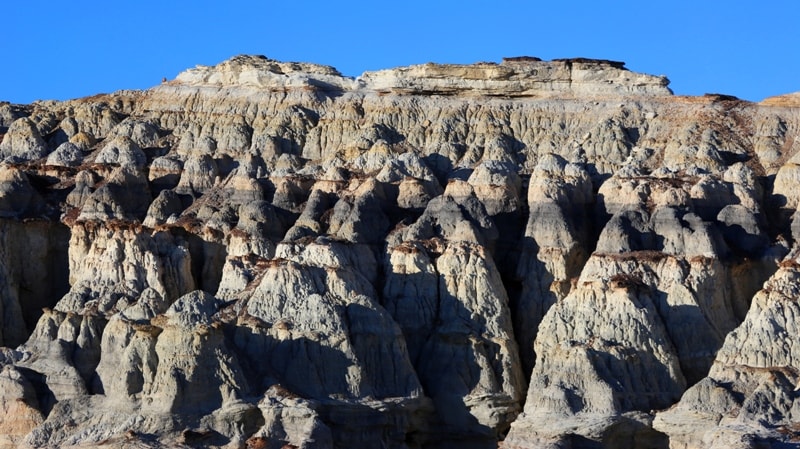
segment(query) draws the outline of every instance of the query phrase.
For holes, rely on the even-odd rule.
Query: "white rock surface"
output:
[[[330,67],[241,56],[211,67],[198,67],[145,91],[124,91],[76,100],[0,107],[0,346],[0,445],[26,447],[393,448],[398,449],[497,448],[568,447],[792,447],[797,429],[792,332],[795,255],[784,258],[800,233],[796,138],[800,133],[800,112],[790,96],[755,105],[724,96],[672,97],[664,77],[637,74],[612,61],[509,58],[498,64],[428,64],[366,73],[358,79],[346,78]]]

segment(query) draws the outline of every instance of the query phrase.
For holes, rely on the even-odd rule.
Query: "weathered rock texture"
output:
[[[633,73],[617,62],[580,59],[545,61],[524,57],[471,65],[421,65],[344,77],[331,67],[240,56],[213,67],[197,67],[151,89],[29,105],[0,104],[0,447],[465,448],[581,448],[793,447],[800,441],[800,344],[798,326],[800,206],[800,107],[791,95],[755,104],[724,96],[674,97],[665,78]]]

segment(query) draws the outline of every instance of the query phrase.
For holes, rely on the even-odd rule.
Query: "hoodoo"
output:
[[[238,56],[212,67],[198,66],[145,91],[123,91],[62,102],[0,103],[0,448],[100,447],[317,448],[645,448],[662,449],[791,447],[800,442],[800,335],[798,331],[800,199],[800,104],[795,93],[753,104],[723,95],[673,96],[665,77],[630,72],[620,62],[579,58],[548,61],[526,56],[470,65],[428,64],[369,72],[352,79],[325,65],[273,61],[262,56]]]

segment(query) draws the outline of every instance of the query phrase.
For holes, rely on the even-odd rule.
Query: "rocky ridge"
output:
[[[0,447],[295,447],[490,448],[593,447],[784,447],[798,442],[796,333],[797,261],[800,110],[788,95],[756,104],[725,96],[675,97],[666,78],[633,73],[617,62],[580,59],[547,61],[524,57],[471,65],[421,65],[344,77],[331,67],[239,55],[216,66],[191,69],[147,91],[124,91],[69,101],[0,106]]]

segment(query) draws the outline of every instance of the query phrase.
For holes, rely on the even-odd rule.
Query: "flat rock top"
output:
[[[210,86],[227,87],[246,86],[269,89],[308,88],[329,91],[369,91],[422,94],[509,96],[538,96],[552,93],[585,95],[598,94],[672,95],[667,77],[636,73],[625,69],[621,62],[581,58],[544,61],[531,57],[504,58],[501,63],[483,62],[472,64],[439,64],[429,63],[369,72],[355,79],[343,76],[333,67],[316,64],[274,61],[263,56],[239,55],[214,66],[201,66],[182,72],[171,84],[187,86]]]
[[[761,104],[766,106],[789,107],[800,107],[800,92],[796,92],[787,94],[770,97],[763,100]]]

